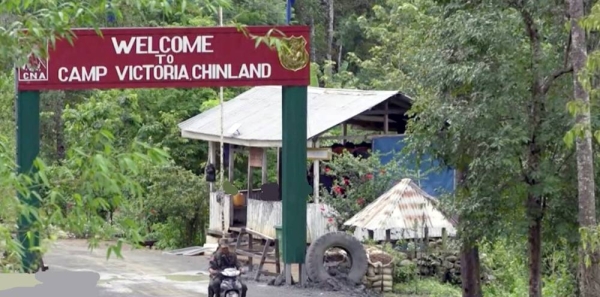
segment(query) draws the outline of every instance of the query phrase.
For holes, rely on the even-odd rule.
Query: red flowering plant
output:
[[[338,155],[331,161],[326,164],[330,168],[328,173],[336,177],[334,184],[330,192],[322,188],[322,201],[336,211],[335,222],[330,222],[336,224],[338,228],[341,228],[342,224],[376,199],[402,178],[414,178],[415,174],[399,166],[395,160],[383,165],[380,161],[378,154],[373,154],[368,158],[355,157],[348,152]]]

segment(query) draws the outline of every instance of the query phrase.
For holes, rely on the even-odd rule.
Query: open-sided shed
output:
[[[282,141],[282,90],[280,86],[262,86],[255,87],[224,103],[222,112],[220,105],[178,124],[183,138],[209,141],[209,162],[217,165],[218,145],[223,130],[224,151],[223,157],[229,180],[233,180],[233,160],[235,154],[247,153],[249,158],[248,175],[248,187],[245,191],[246,203],[242,206],[234,206],[230,198],[224,202],[224,215],[228,226],[244,226],[270,236],[275,236],[274,226],[281,224],[281,196],[267,194],[268,182],[266,173],[267,149],[280,150]],[[396,91],[371,91],[348,89],[335,89],[308,87],[307,108],[307,145],[309,152],[307,158],[313,160],[315,173],[314,184],[318,184],[319,161],[322,157],[324,150],[318,149],[320,140],[335,139],[342,141],[357,140],[366,140],[385,135],[404,133],[407,119],[405,114],[410,108],[412,99]],[[318,202],[318,190],[314,189],[315,202],[308,205],[308,241],[332,229],[321,209],[326,207]],[[209,231],[215,234],[228,230],[221,230],[221,204],[217,202],[216,195],[211,192]],[[262,169],[262,189],[253,189],[252,173],[257,166]],[[342,136],[326,137],[322,135],[333,128],[340,125],[344,128]],[[365,135],[347,135],[347,125],[364,130],[373,131]],[[279,153],[276,161],[279,166]]]

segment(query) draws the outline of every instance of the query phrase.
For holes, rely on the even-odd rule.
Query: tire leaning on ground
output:
[[[331,278],[323,263],[324,256],[326,251],[331,248],[340,248],[347,252],[352,264],[346,279],[355,283],[360,283],[368,268],[368,263],[366,251],[360,241],[344,232],[332,232],[324,235],[313,241],[307,251],[306,260],[306,268],[308,276],[312,281],[319,282],[324,282]]]

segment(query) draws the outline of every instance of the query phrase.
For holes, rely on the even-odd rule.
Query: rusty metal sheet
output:
[[[446,229],[450,236],[455,235],[456,231],[451,221],[445,217],[437,207],[437,200],[426,193],[413,182],[409,179],[403,179],[388,191],[379,197],[374,201],[353,217],[344,223],[344,225],[357,227],[358,231],[357,235],[361,237],[369,230],[376,232],[375,239],[382,236],[377,233],[382,233],[385,239],[385,230],[392,230],[395,235],[396,239],[403,238],[423,238],[426,229],[429,236],[434,237],[441,236],[442,229]]]

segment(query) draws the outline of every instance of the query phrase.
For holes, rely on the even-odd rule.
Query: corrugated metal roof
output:
[[[224,139],[226,143],[257,147],[280,147],[282,134],[282,95],[281,86],[261,86],[255,87],[224,103]],[[342,89],[335,89],[308,87],[308,100],[307,140],[366,111],[389,98],[398,95],[398,91],[373,91]],[[220,105],[184,121],[178,125],[182,133],[182,137],[210,141],[220,141]]]
[[[350,219],[343,224],[369,230],[402,230],[410,232],[417,229],[421,230],[427,227],[429,235],[437,237],[435,234],[441,234],[442,227],[446,229],[448,235],[452,236],[457,232],[450,220],[445,217],[436,207],[437,201],[426,193],[415,184],[411,179],[405,178]],[[423,232],[415,232],[419,234]]]

